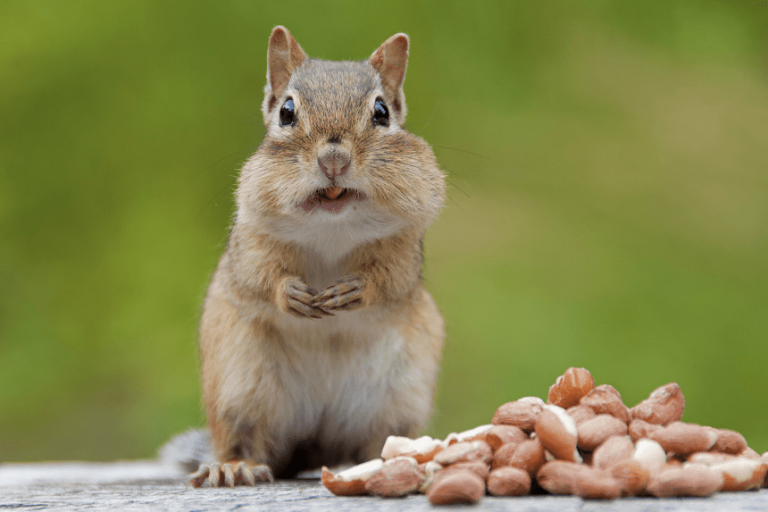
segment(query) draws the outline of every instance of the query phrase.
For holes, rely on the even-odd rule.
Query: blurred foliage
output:
[[[260,112],[268,32],[276,24],[286,24],[311,56],[333,59],[364,59],[391,34],[404,30],[413,40],[406,86],[410,129],[431,142],[452,183],[447,208],[427,237],[426,280],[447,320],[448,334],[431,433],[436,436],[488,422],[499,403],[527,395],[546,396],[548,386],[569,366],[587,366],[598,382],[614,384],[630,407],[659,385],[677,380],[688,400],[685,420],[740,430],[758,452],[768,450],[768,399],[765,370],[768,359],[768,9],[763,2],[474,1],[309,2],[31,1],[0,2],[0,460],[148,458],[171,434],[202,423],[195,328],[207,282],[226,241],[236,172],[264,135]]]

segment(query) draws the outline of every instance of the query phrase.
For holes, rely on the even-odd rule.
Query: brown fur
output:
[[[444,337],[443,320],[421,281],[422,241],[425,230],[442,208],[445,191],[444,178],[427,143],[404,130],[405,106],[402,89],[409,41],[403,33],[392,37],[365,62],[329,62],[308,58],[286,28],[276,27],[270,38],[267,79],[263,109],[267,132],[260,148],[242,168],[237,195],[237,214],[228,245],[209,287],[200,329],[203,395],[216,458],[223,463],[236,460],[268,465],[279,476],[324,464],[360,462],[377,456],[388,434],[416,436],[429,417]],[[350,202],[338,213],[320,210],[317,193],[332,185],[359,192],[364,199]],[[332,150],[348,155],[352,161],[346,174],[328,179],[318,166],[318,155]],[[375,98],[383,98],[390,110],[391,126],[376,126],[372,121]],[[295,102],[295,125],[279,126],[279,110],[289,96]]]

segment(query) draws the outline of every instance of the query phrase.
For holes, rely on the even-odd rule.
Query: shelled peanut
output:
[[[768,486],[768,452],[759,456],[738,432],[681,422],[685,404],[684,396],[676,382],[655,389],[647,399],[630,409],[624,404],[618,391],[606,384],[595,387],[594,379],[585,368],[569,368],[549,389],[547,403],[536,397],[526,397],[501,405],[494,414],[491,423],[439,440],[425,436],[417,439],[389,436],[382,451],[382,457],[334,475],[323,467],[322,482],[333,493],[339,495],[369,494],[386,497],[394,497],[418,492],[425,493],[432,504],[475,503],[486,493],[496,496],[520,496],[540,487],[550,494],[571,494],[587,499],[610,499],[633,496],[707,496],[722,491],[743,491]]]

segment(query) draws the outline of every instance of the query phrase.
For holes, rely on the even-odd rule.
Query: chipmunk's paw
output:
[[[293,315],[304,318],[313,318],[318,319],[331,314],[313,305],[313,299],[317,292],[301,280],[296,278],[292,278],[285,281],[283,291],[286,302],[286,310]]]
[[[316,307],[327,312],[355,309],[362,306],[362,297],[364,282],[362,278],[352,274],[341,279],[315,296],[312,304]]]
[[[252,466],[243,461],[232,461],[222,464],[217,463],[209,464],[201,464],[199,470],[189,476],[189,480],[192,486],[196,488],[200,487],[207,481],[211,487],[220,487],[224,486],[233,487],[237,485],[253,486],[258,482],[268,481],[273,482],[274,480],[271,470],[267,465],[261,464]]]

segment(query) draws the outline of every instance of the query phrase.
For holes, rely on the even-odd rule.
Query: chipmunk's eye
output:
[[[294,103],[292,98],[288,98],[282,106],[280,110],[280,126],[290,126],[294,125],[295,121],[295,116]]]
[[[374,125],[378,126],[389,127],[389,112],[387,107],[383,99],[379,98],[375,101],[374,110],[373,121]]]

